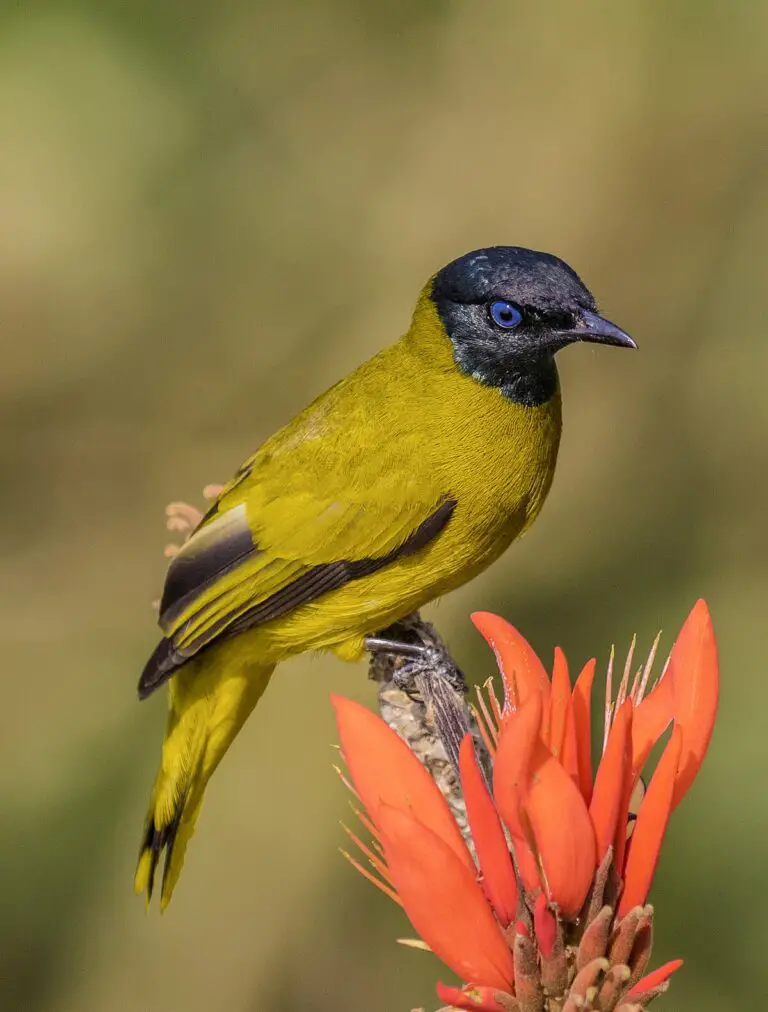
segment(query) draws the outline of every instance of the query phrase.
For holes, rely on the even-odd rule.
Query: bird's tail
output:
[[[163,745],[161,763],[153,789],[134,882],[137,894],[145,893],[149,905],[159,860],[164,856],[160,905],[162,911],[167,907],[182,868],[187,844],[193,833],[207,783],[222,758],[267,686],[274,666],[232,666],[232,673],[221,657],[212,665],[209,656],[204,655],[189,662],[174,675],[169,684],[170,713]]]

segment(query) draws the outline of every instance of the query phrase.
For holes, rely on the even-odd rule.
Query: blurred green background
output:
[[[560,357],[566,416],[561,462],[549,503],[533,532],[490,572],[430,612],[474,678],[489,674],[491,658],[468,622],[471,609],[497,609],[521,627],[547,658],[557,641],[577,663],[638,631],[644,649],[661,626],[666,647],[696,596],[709,598],[722,648],[724,687],[719,725],[701,778],[674,821],[652,897],[658,909],[657,963],[679,955],[687,961],[664,1007],[689,1012],[751,1007],[768,993],[763,892],[768,888],[767,681],[759,646],[766,603],[768,222],[768,5],[755,2],[518,3],[511,0],[208,2],[4,3],[0,17],[0,413],[3,703],[0,712],[0,1006],[4,1010],[303,1012],[389,1012],[436,1006],[434,980],[451,977],[431,956],[397,947],[394,938],[409,933],[401,914],[348,868],[336,853],[347,801],[331,770],[331,690],[374,702],[364,669],[321,657],[285,665],[213,783],[180,886],[167,916],[146,915],[130,884],[164,719],[164,699],[136,703],[135,681],[156,635],[150,603],[163,581],[163,507],[174,497],[199,502],[203,484],[225,480],[248,452],[328,384],[403,331],[420,285],[433,270],[471,247],[508,242],[556,252],[573,264],[597,294],[602,309],[639,339],[638,355],[576,347]]]

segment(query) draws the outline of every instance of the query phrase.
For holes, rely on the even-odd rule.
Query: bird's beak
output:
[[[579,315],[576,328],[559,332],[563,337],[567,337],[571,341],[582,341],[635,349],[638,347],[636,343],[628,334],[613,323],[590,311],[582,311]]]

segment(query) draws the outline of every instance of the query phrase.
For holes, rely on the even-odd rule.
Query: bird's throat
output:
[[[476,349],[455,345],[454,358],[460,370],[478,383],[499,389],[503,396],[513,403],[529,407],[535,407],[547,403],[559,390],[558,375],[553,356],[543,356],[522,361],[506,361],[476,354]]]
[[[519,367],[509,370],[502,383],[496,383],[504,397],[514,403],[532,407],[541,405],[549,401],[559,389],[559,383],[557,369],[553,358],[549,357],[530,366]]]

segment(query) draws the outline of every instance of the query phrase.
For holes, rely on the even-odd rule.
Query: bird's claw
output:
[[[424,660],[410,659],[396,666],[393,672],[392,681],[395,687],[406,694],[411,700],[421,701],[422,695],[417,686],[417,677],[425,673]]]
[[[460,691],[464,683],[463,676],[447,653],[431,645],[425,645],[421,656],[413,657],[400,664],[394,671],[393,680],[396,686],[404,691],[414,690],[419,677],[423,678],[436,676],[444,678],[452,687]]]

